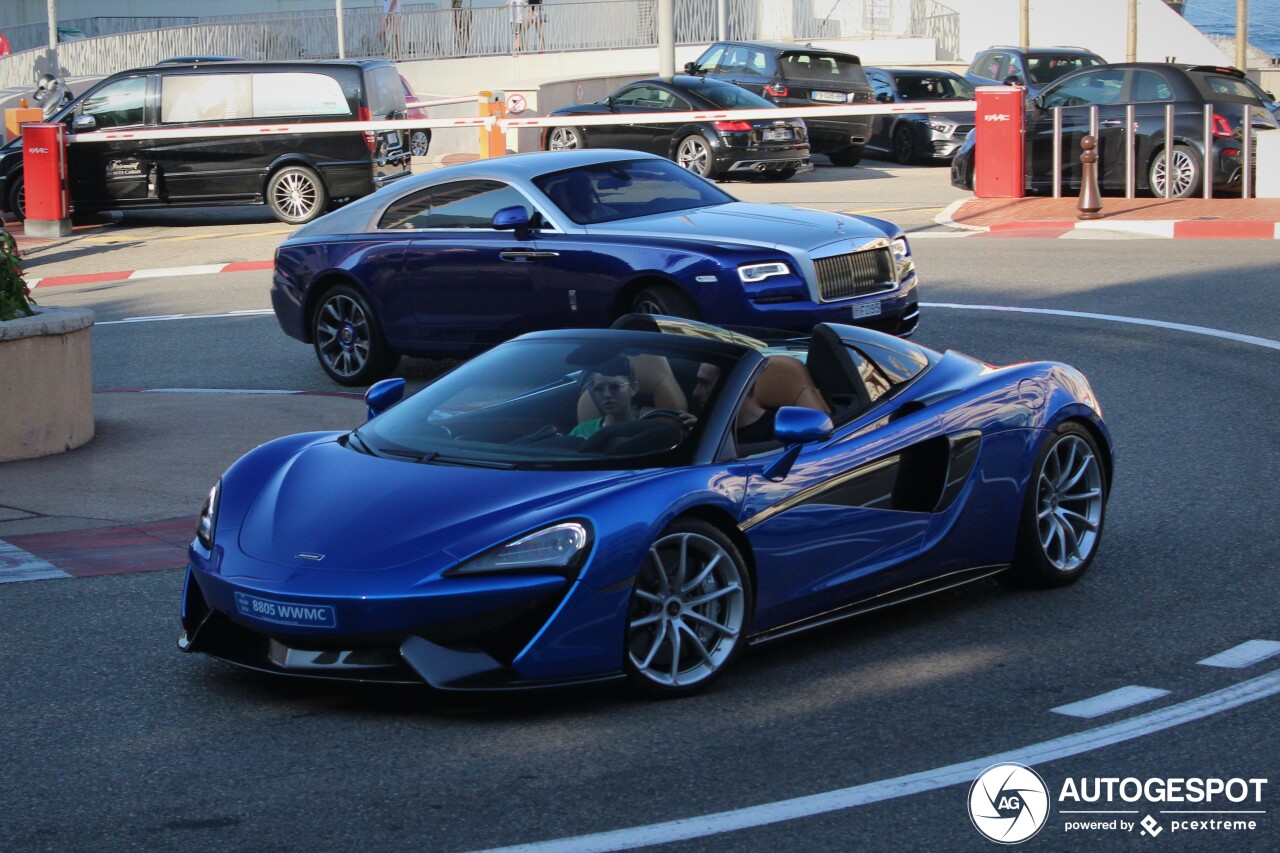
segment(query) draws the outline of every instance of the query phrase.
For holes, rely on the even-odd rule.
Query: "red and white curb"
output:
[[[1023,238],[1102,238],[1113,237],[1180,239],[1262,239],[1269,240],[1280,239],[1280,221],[1248,220],[1137,220],[1115,219],[1064,221],[1018,221],[981,226],[958,222],[952,216],[971,199],[958,199],[951,204],[934,219],[940,225],[960,230],[967,236],[994,238],[1018,237]],[[912,240],[924,235],[907,234]]]
[[[30,278],[26,280],[29,287],[46,287],[128,281],[175,276],[188,276],[269,270],[273,269],[273,260],[233,262],[140,270],[104,272]]]

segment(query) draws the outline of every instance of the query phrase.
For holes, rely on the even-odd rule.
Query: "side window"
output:
[[[873,89],[876,100],[889,102],[893,100],[893,91],[888,78],[878,73],[871,73],[866,76]]]
[[[1162,101],[1172,100],[1172,91],[1164,79],[1158,74],[1143,70],[1134,71],[1132,100],[1139,102]]]
[[[181,123],[203,121],[218,121],[251,117],[252,93],[251,75],[247,74],[164,75],[161,80],[161,123]]]
[[[984,58],[979,61],[976,71],[977,76],[987,79],[994,80],[1002,80],[1001,74],[1005,67],[1005,55],[1001,53],[996,52],[987,54]]]
[[[706,73],[714,73],[724,53],[725,49],[724,45],[716,45],[706,52],[697,62],[696,67],[699,72]]]
[[[741,46],[733,46],[729,48],[726,58],[723,60],[721,68],[722,73],[742,72],[748,70],[748,48]]]
[[[890,390],[892,383],[888,376],[875,364],[854,347],[847,347],[850,358],[862,379],[868,393],[870,401],[873,403]]]
[[[748,70],[755,75],[769,76],[773,76],[777,70],[771,54],[761,50],[754,49],[749,51]]]
[[[644,106],[643,102],[652,99],[652,88],[648,86],[638,86],[627,89],[611,98],[611,104],[618,106],[639,107]]]
[[[1099,105],[1106,105],[1115,102],[1119,97],[1124,78],[1124,71],[1107,69],[1086,73],[1067,82],[1047,95],[1044,99],[1045,108]]]
[[[684,101],[671,92],[666,90],[654,87],[651,91],[652,101],[647,104],[653,108],[663,110],[676,110],[687,111],[692,108]]]
[[[351,110],[339,81],[326,74],[302,72],[253,73],[252,115],[259,118],[282,116],[350,116]]]
[[[482,180],[469,180],[438,185],[407,196],[391,205],[379,223],[380,229],[491,229],[493,216],[500,209],[519,205],[534,214],[533,205],[517,190],[501,182]]]
[[[124,79],[108,85],[84,100],[81,105],[81,114],[93,116],[99,129],[136,125],[143,124],[147,80],[146,76]]]

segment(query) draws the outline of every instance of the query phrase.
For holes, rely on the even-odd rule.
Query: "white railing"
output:
[[[343,20],[345,55],[351,58],[387,57],[400,60],[655,46],[657,39],[656,0],[588,1],[546,4],[516,22],[506,6],[458,9],[411,5],[395,19],[365,8],[346,10]],[[338,53],[336,20],[332,12],[282,15],[242,16],[235,20],[121,33],[59,44],[58,61],[63,76],[103,75],[181,55],[206,54],[235,56],[251,60],[335,59]],[[958,14],[932,0],[799,0],[795,3],[762,4],[756,0],[727,0],[727,37],[741,39],[808,39],[884,35],[931,35],[939,40],[940,51],[954,51],[958,43]],[[717,0],[683,0],[676,4],[675,34],[678,44],[704,44],[717,39]],[[0,58],[0,88],[30,87],[48,62],[44,50],[32,50]]]

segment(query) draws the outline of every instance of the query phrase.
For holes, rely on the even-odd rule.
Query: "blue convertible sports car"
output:
[[[1088,569],[1100,541],[1112,468],[1110,437],[1086,377],[1067,365],[1045,362],[997,368],[954,352],[940,354],[895,337],[843,324],[819,324],[804,338],[759,339],[693,321],[639,314],[622,318],[616,329],[531,332],[465,363],[401,403],[404,380],[388,379],[366,392],[371,419],[354,431],[295,434],[257,447],[228,469],[209,494],[190,548],[179,645],[257,670],[304,677],[426,684],[443,689],[502,689],[626,678],[644,692],[671,695],[700,689],[723,672],[746,645],[1000,573],[1016,584],[1049,587],[1072,583]]]
[[[438,170],[396,183],[298,229],[276,252],[272,299],[276,315],[285,333],[313,345],[320,364],[333,379],[345,385],[364,385],[390,375],[401,356],[468,356],[525,332],[559,328],[606,327],[626,312],[660,313],[710,322],[806,332],[819,322],[853,323],[900,335],[910,334],[917,324],[917,279],[907,240],[899,227],[881,220],[806,209],[739,202],[713,184],[660,157],[633,151],[591,150],[517,154]]]

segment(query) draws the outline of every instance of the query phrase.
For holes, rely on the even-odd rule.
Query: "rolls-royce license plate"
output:
[[[853,319],[858,319],[879,316],[881,313],[881,303],[878,301],[874,301],[853,305]]]

